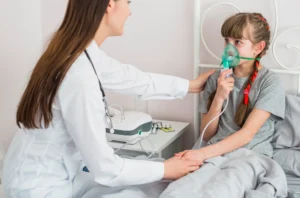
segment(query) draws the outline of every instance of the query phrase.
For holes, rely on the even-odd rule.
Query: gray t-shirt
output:
[[[259,130],[251,142],[244,146],[244,147],[252,150],[258,153],[269,156],[273,156],[273,149],[270,143],[274,133],[274,122],[284,118],[285,108],[285,92],[276,74],[264,67],[259,72],[257,77],[253,83],[249,94],[250,106],[249,113],[254,108],[263,110],[271,113],[271,116]],[[215,136],[210,139],[209,144],[217,143],[240,129],[241,128],[235,124],[234,117],[237,108],[244,96],[244,92],[243,88],[249,77],[239,78],[233,75],[235,82],[234,90],[229,94],[229,102],[227,108],[220,118],[217,132]],[[199,111],[204,114],[208,112],[207,106],[208,98],[217,88],[217,80],[220,74],[220,71],[216,71],[208,80],[200,101]],[[226,103],[224,101],[223,107],[224,109]]]

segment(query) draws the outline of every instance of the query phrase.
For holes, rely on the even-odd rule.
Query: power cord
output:
[[[148,155],[147,158],[148,159],[150,159],[154,154],[155,153],[153,144],[152,143],[150,140],[150,139],[147,138],[151,135],[152,135],[151,133],[150,135],[145,137],[141,138],[138,137],[132,140],[125,143],[114,152],[116,154],[122,149],[127,146],[127,145],[132,143],[136,141],[138,142],[136,143],[139,143],[142,150]],[[144,139],[148,140],[149,144],[150,144],[152,151],[151,153],[148,153],[148,151],[146,151],[142,145],[142,140],[144,140]],[[122,155],[122,157],[131,158],[132,158],[132,157],[124,155]],[[139,139],[138,141],[136,140]]]

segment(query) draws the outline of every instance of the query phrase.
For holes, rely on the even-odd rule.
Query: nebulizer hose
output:
[[[200,147],[201,147],[204,135],[209,125],[213,122],[224,113],[227,107],[229,102],[229,98],[226,99],[226,104],[224,108],[221,113],[220,113],[207,123],[203,130],[201,134],[200,141]]]

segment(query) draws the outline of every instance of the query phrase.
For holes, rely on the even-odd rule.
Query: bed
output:
[[[222,47],[215,44],[223,41],[220,35],[220,27],[225,18],[237,12],[261,12],[266,18],[271,26],[272,42],[267,56],[263,58],[262,63],[266,65],[272,65],[271,69],[281,77],[286,87],[288,112],[287,120],[276,124],[276,135],[273,140],[274,154],[274,158],[285,171],[288,185],[288,198],[300,198],[300,124],[296,123],[296,119],[300,114],[300,57],[300,37],[298,36],[300,31],[300,25],[299,21],[293,20],[299,13],[295,7],[299,7],[299,1],[295,0],[289,1],[289,4],[277,0],[259,1],[209,0],[195,0],[194,25],[194,66],[195,70],[194,75],[196,77],[202,72],[208,69],[215,68],[219,68],[220,58],[219,54],[222,54]],[[194,130],[199,132],[200,120],[200,116],[198,112],[198,102],[194,102]],[[194,101],[199,101],[201,95],[196,95]],[[199,137],[195,132],[195,140]]]
[[[3,188],[1,184],[0,185],[0,198],[4,198],[5,197],[4,194]]]
[[[275,132],[274,137],[272,142],[274,150],[273,158],[277,161],[282,168],[286,174],[289,191],[289,198],[300,198],[300,125],[299,121],[300,109],[300,97],[290,94],[286,94],[286,105],[285,120],[276,123],[275,128]]]
[[[288,198],[300,198],[300,178],[292,175],[287,175],[288,186],[289,186]]]
[[[0,145],[0,198],[4,198],[4,191],[1,180],[2,174],[2,167],[4,155],[4,150],[1,145],[1,142]]]

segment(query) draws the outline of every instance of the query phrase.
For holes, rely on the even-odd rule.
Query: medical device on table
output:
[[[135,144],[140,140],[150,135],[152,127],[152,117],[146,113],[133,111],[123,111],[123,110],[120,106],[116,105],[111,105],[109,109],[110,109],[111,114],[110,115],[112,122],[113,127],[114,125],[114,133],[110,133],[110,129],[109,126],[106,126],[107,139],[108,141],[112,141],[125,142],[129,144]],[[110,108],[113,106],[117,106],[120,110],[114,109],[116,108]]]
[[[238,51],[235,46],[229,43],[226,46],[224,49],[222,56],[222,61],[220,65],[220,66],[224,66],[221,68],[221,72],[223,72],[225,70],[232,69],[237,66],[239,65],[240,59],[249,60],[260,60],[260,58],[252,58],[244,57],[240,56]],[[207,124],[204,128],[201,134],[200,141],[200,147],[202,144],[203,138],[206,130],[211,123],[213,122],[224,113],[228,105],[229,99],[226,99],[226,104],[222,112],[215,117],[209,122]],[[227,78],[231,75],[228,75]]]

